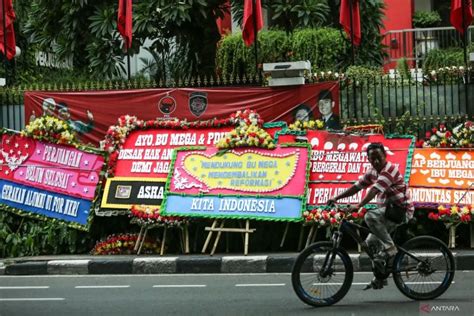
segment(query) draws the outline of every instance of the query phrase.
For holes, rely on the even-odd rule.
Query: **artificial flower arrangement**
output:
[[[470,148],[474,146],[474,122],[470,121],[469,121],[464,122],[464,123],[453,128],[452,136],[454,145],[454,147],[462,148],[466,148],[466,147]]]
[[[317,208],[312,210],[303,212],[303,216],[305,223],[313,224],[317,224],[320,226],[330,226],[332,227],[340,225],[342,218],[352,222],[361,222],[363,219],[367,211],[364,207],[355,212],[346,212],[339,210],[333,209],[329,209]]]
[[[112,235],[108,236],[105,240],[98,241],[94,247],[91,251],[91,254],[96,255],[111,255],[130,254],[134,254],[134,248],[138,238],[138,234],[120,234],[118,235]],[[160,249],[160,243],[155,241],[148,237],[143,244],[142,249],[143,253],[148,254],[154,254],[159,253]]]
[[[105,150],[110,154],[109,157],[107,176],[113,176],[117,162],[118,154],[120,150],[125,142],[127,136],[134,130],[141,130],[161,128],[179,129],[184,130],[191,128],[202,128],[226,126],[235,125],[236,118],[214,119],[203,121],[198,121],[190,122],[173,118],[166,119],[160,118],[153,120],[138,120],[136,116],[124,115],[118,118],[117,124],[109,127],[104,139],[100,144],[101,149]]]
[[[59,144],[78,144],[77,134],[69,124],[65,121],[57,118],[53,116],[42,116],[35,119],[31,122],[21,131],[21,135],[33,138],[40,141],[46,141],[50,143]]]
[[[257,147],[269,149],[274,149],[276,146],[271,135],[262,128],[263,121],[255,111],[246,109],[248,110],[238,111],[230,117],[233,123],[238,124],[236,128],[231,131],[222,139],[216,145],[218,149],[228,149],[242,147]]]
[[[132,218],[132,222],[141,226],[153,225],[158,224],[162,224],[170,226],[179,226],[186,222],[186,218],[174,216],[164,216],[160,214],[160,208],[152,207],[144,205],[133,205],[129,216]]]
[[[318,82],[344,80],[345,78],[345,74],[336,72],[329,71],[323,72],[325,71],[320,71],[318,72],[314,72],[309,78],[311,83],[312,82]]]
[[[366,133],[379,134],[384,134],[384,129],[383,125],[379,124],[368,124],[364,125],[360,125],[344,126],[344,131],[348,132],[357,133],[363,133],[368,134]]]
[[[438,81],[438,79],[443,79],[452,77],[457,78],[458,78],[462,76],[466,73],[466,69],[468,73],[469,72],[473,69],[469,66],[467,69],[463,66],[450,66],[452,67],[446,66],[447,67],[442,67],[437,70],[431,70],[431,71],[427,73],[426,78],[431,81]]]
[[[467,121],[455,127],[451,131],[446,128],[445,124],[440,124],[439,127],[435,127],[425,133],[425,140],[421,140],[417,142],[417,147],[436,148],[472,148],[474,145],[474,123],[471,121]]]
[[[454,205],[447,207],[443,205],[440,205],[435,212],[430,212],[427,217],[435,221],[439,221],[444,222],[447,226],[470,222],[474,213],[474,205],[468,206],[462,206],[464,207]]]
[[[316,119],[318,120],[311,120],[305,121],[297,120],[293,123],[289,125],[288,129],[292,131],[297,131],[316,130],[320,130],[324,129],[324,123],[322,120]]]

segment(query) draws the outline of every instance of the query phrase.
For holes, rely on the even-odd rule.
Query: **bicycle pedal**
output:
[[[366,286],[363,290],[366,291],[364,290],[372,289],[377,290],[381,289],[386,285],[388,284],[387,280],[383,279],[385,280],[373,280],[368,284]]]
[[[365,291],[371,289],[372,289],[372,284],[370,283],[368,284],[367,284],[365,288],[363,290]]]

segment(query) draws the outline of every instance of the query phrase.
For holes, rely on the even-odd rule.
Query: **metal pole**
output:
[[[130,57],[129,50],[127,47],[127,67],[128,81],[130,81],[130,71],[131,73],[130,66]],[[127,45],[127,43],[125,40],[125,44]]]
[[[354,0],[350,0],[349,2],[350,14],[350,28],[352,56],[352,65],[355,65],[355,54],[353,26],[353,15],[352,17],[353,9],[353,2]],[[356,81],[352,80],[353,94],[353,99],[354,117],[357,118],[357,105],[356,107],[357,98],[356,94],[357,94],[355,82]],[[359,1],[357,0],[355,0],[355,1]]]
[[[464,76],[465,98],[465,102],[466,110],[469,114],[469,101],[468,103],[469,95],[469,74],[467,52],[467,27],[465,17],[465,8],[466,2],[467,1],[463,0],[461,1],[462,5],[462,25],[463,29],[462,38],[464,54],[465,69]]]
[[[351,39],[352,57],[352,65],[355,65],[355,52],[354,43],[353,24],[353,18],[352,14],[353,10],[353,2],[354,0],[350,0],[349,2],[350,14],[350,29]],[[358,1],[356,0],[354,1]]]
[[[258,40],[257,30],[257,26],[256,7],[256,1],[254,0],[252,0],[253,23],[254,33],[254,45],[255,65],[255,72],[257,77],[257,74],[260,78],[259,74],[258,67],[258,46],[257,48],[258,43],[257,38]]]
[[[5,82],[5,85],[8,85],[8,81],[7,68],[8,64],[7,63],[7,44],[6,25],[6,17],[5,6],[5,2],[4,0],[0,0],[2,1],[2,15],[3,21],[2,19],[3,35],[4,52],[3,56],[4,60]]]
[[[467,49],[467,27],[465,19],[465,9],[466,1],[464,0],[461,1],[462,5],[462,24],[463,30],[462,39],[464,51],[464,60],[466,68],[466,71],[468,66]]]

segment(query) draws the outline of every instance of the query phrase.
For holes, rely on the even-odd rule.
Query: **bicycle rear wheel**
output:
[[[318,307],[331,305],[342,299],[347,293],[352,283],[353,277],[353,266],[350,257],[344,249],[339,248],[333,249],[332,242],[317,242],[304,249],[297,258],[292,269],[292,282],[293,288],[300,299],[307,304]],[[322,267],[334,250],[334,260],[332,265],[323,271]]]
[[[394,282],[399,290],[406,296],[415,300],[428,300],[433,299],[443,294],[450,286],[455,274],[455,263],[453,255],[446,245],[439,239],[429,236],[419,236],[408,241],[401,247],[407,252],[401,251],[395,256],[393,264],[393,276]]]

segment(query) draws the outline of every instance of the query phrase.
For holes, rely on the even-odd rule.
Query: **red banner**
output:
[[[159,129],[149,130],[137,130],[133,132],[128,136],[119,153],[115,173],[115,177],[130,177],[159,178],[167,178],[169,171],[173,149],[185,146],[213,146],[230,131],[234,127],[225,127],[221,128],[194,129],[180,130]]]
[[[239,110],[249,108],[258,112],[265,122],[271,122],[280,121],[293,122],[295,113],[306,105],[312,111],[309,115],[315,118],[321,118],[317,105],[320,91],[329,90],[335,105],[334,110],[335,115],[339,115],[339,87],[337,82],[327,82],[322,83],[288,87],[262,87],[248,88],[244,87],[220,88],[193,88],[102,91],[74,92],[59,92],[31,91],[25,92],[24,100],[25,108],[25,116],[27,120],[46,113],[65,118],[80,133],[83,141],[95,144],[102,140],[109,126],[116,124],[118,117],[125,114],[134,115],[143,120],[150,120],[160,117],[174,117],[184,120],[193,121],[227,117]]]
[[[170,168],[173,149],[180,147],[206,146],[212,147],[234,127],[228,126],[226,127],[198,129],[194,128],[180,130],[174,129],[161,129],[135,130],[128,135],[122,148],[118,154],[114,177],[107,179],[101,206],[107,208],[128,209],[134,204],[140,204],[160,206],[164,195],[164,189]]]
[[[312,151],[310,161],[310,181],[308,199],[308,204],[325,204],[329,198],[338,194],[358,180],[371,166],[367,159],[366,150],[369,144],[375,142],[380,142],[384,144],[387,156],[387,160],[399,166],[400,174],[404,175],[408,165],[407,158],[413,144],[412,138],[387,138],[383,135],[352,135],[331,133],[324,131],[307,131],[307,141],[312,145]],[[361,191],[358,195],[347,199],[341,203],[358,203],[365,194],[365,191]]]
[[[418,148],[414,150],[413,165],[410,178],[410,188],[412,200],[416,205],[423,206],[432,206],[436,207],[440,204],[449,205],[455,204],[468,205],[474,204],[474,162],[472,158],[474,152],[467,149]]]

